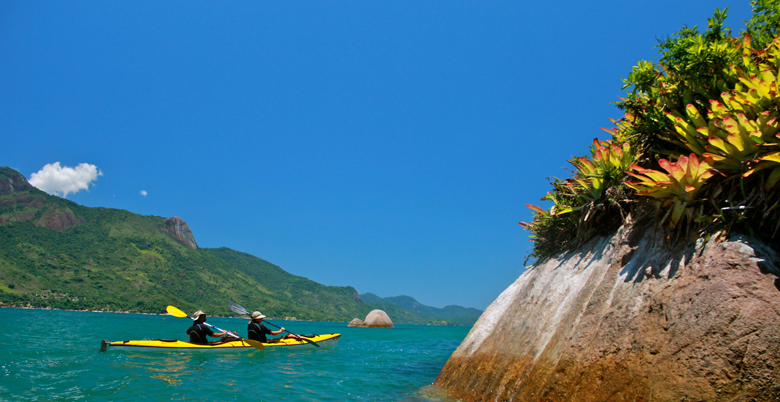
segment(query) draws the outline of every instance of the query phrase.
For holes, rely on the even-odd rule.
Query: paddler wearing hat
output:
[[[248,325],[248,337],[250,340],[254,340],[262,342],[268,342],[267,335],[276,335],[281,334],[286,329],[283,327],[276,331],[272,331],[262,323],[263,319],[267,317],[258,311],[252,312],[251,319]]]
[[[208,315],[199,310],[193,314],[193,324],[188,328],[186,332],[190,337],[190,342],[198,344],[210,344],[206,336],[217,337],[221,337],[227,334],[227,332],[222,332],[214,333],[211,328],[204,324]]]

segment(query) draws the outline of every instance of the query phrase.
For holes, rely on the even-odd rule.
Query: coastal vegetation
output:
[[[775,245],[780,229],[780,193],[777,184],[780,179],[780,59],[780,2],[773,0],[752,1],[754,15],[738,35],[724,25],[728,10],[716,10],[705,31],[686,27],[659,42],[659,61],[640,61],[623,81],[628,94],[616,104],[625,114],[609,129],[604,129],[611,137],[606,140],[594,139],[588,156],[571,158],[572,177],[552,180],[552,189],[541,200],[553,202],[549,209],[528,205],[534,212],[534,221],[519,223],[530,231],[534,247],[532,256],[539,259],[578,246],[594,236],[614,232],[637,208],[650,206],[655,210],[657,225],[662,229],[666,241],[688,241],[736,231],[758,236]]]

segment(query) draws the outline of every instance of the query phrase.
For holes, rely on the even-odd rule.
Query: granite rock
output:
[[[382,310],[377,309],[373,310],[367,315],[365,320],[361,320],[357,318],[353,319],[348,325],[348,327],[357,327],[380,328],[394,328],[393,324],[387,313]]]
[[[674,246],[666,245],[651,226],[628,222],[614,236],[596,238],[577,249],[542,261],[529,268],[489,306],[442,369],[434,384],[464,401],[780,401],[780,287],[778,256],[769,246],[756,239],[737,235],[727,238]]]

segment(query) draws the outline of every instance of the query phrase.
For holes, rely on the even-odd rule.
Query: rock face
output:
[[[356,318],[351,321],[348,325],[348,327],[359,327],[382,328],[395,328],[391,320],[384,310],[374,309],[367,315],[365,320],[363,321]]]
[[[61,208],[56,205],[52,205],[45,211],[43,215],[35,224],[36,226],[43,227],[53,230],[62,232],[66,229],[74,226],[84,221],[83,218],[77,218],[71,210],[67,208]]]
[[[172,237],[183,244],[188,246],[194,249],[198,249],[198,246],[194,238],[192,231],[183,219],[177,216],[165,220],[166,228],[163,230]]]
[[[16,191],[24,191],[30,189],[32,187],[23,175],[8,167],[0,167],[0,195],[4,195],[12,193]]]
[[[628,224],[611,237],[594,239],[577,250],[541,262],[527,270],[489,306],[443,368],[435,383],[465,401],[773,401],[780,399],[780,285],[777,254],[760,241],[736,235],[723,242],[711,241],[698,250],[693,246],[665,247],[651,228]]]

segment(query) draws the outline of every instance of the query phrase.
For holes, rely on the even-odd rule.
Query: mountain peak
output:
[[[30,189],[33,187],[21,173],[9,167],[0,167],[0,195],[4,195],[12,193],[16,191],[25,191]]]

